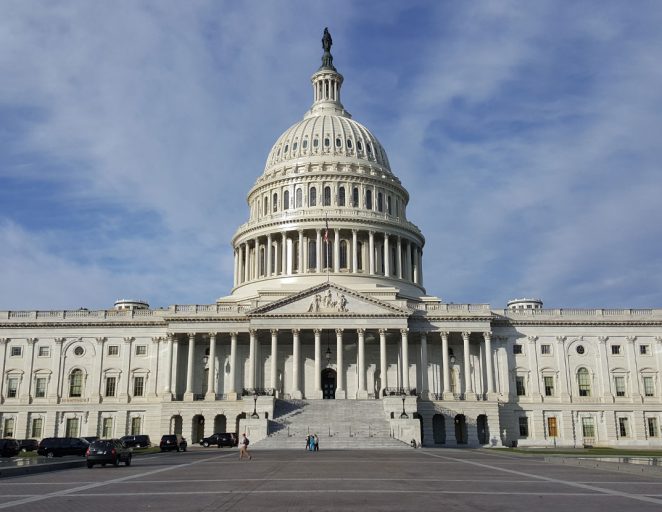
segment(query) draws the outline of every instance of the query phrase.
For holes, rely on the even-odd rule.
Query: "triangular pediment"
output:
[[[408,317],[410,312],[401,308],[373,298],[336,284],[329,282],[320,284],[290,296],[256,308],[246,314],[250,317],[276,317],[299,316],[324,317]]]

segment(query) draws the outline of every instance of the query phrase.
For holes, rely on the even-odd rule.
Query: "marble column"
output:
[[[298,233],[299,237],[298,241],[299,241],[297,254],[298,262],[297,269],[298,267],[298,273],[304,273],[304,257],[303,259],[304,251],[304,241],[303,230],[299,230]]]
[[[411,242],[406,239],[405,256],[405,271],[407,281],[411,281],[413,280],[411,268]]]
[[[489,400],[495,400],[496,398],[494,391],[494,382],[492,354],[492,348],[491,341],[492,333],[488,331],[483,333],[485,344],[485,354],[487,386],[487,394],[486,398]]]
[[[323,271],[322,262],[322,244],[321,229],[316,229],[316,272],[319,273]]]
[[[346,399],[344,364],[343,357],[343,328],[337,328],[336,332],[337,374],[337,384],[335,396],[336,399]]]
[[[388,370],[387,365],[386,338],[387,329],[379,329],[380,343],[380,381],[379,398],[383,397],[385,394],[385,390],[388,386],[387,377]]]
[[[369,230],[369,274],[374,276],[375,272],[375,264],[374,243],[374,232]]]
[[[450,400],[454,398],[451,388],[450,381],[449,349],[448,344],[448,337],[450,333],[446,331],[442,331],[440,334],[442,342],[442,371],[443,385],[442,396],[444,400]]]
[[[292,329],[293,339],[293,349],[292,356],[293,360],[292,369],[292,391],[291,395],[293,399],[302,399],[302,393],[300,389],[299,369],[300,359],[300,337],[299,339],[300,329]]]
[[[278,329],[271,329],[271,357],[270,361],[271,365],[270,378],[270,386],[274,391],[274,396],[278,398],[277,387],[278,386],[277,379],[277,359]]]
[[[421,391],[421,397],[427,398],[429,393],[428,374],[428,357],[427,336],[427,332],[422,332],[420,339],[420,348],[421,352],[420,356],[421,364]]]
[[[286,268],[287,270],[287,275],[293,275],[293,256],[294,258],[293,249],[293,240],[289,237],[286,244],[287,256],[286,262],[287,262]]]
[[[466,332],[462,332],[463,344],[464,373],[464,382],[465,386],[464,391],[464,400],[475,400],[476,398],[473,387],[471,371],[470,350],[470,346],[469,342],[470,338],[470,332],[464,331]]]
[[[255,373],[256,367],[256,348],[257,330],[251,329],[249,332],[249,357],[248,380],[248,388],[252,391],[254,391],[256,387],[256,377]]]
[[[172,376],[173,351],[174,335],[172,334],[167,334],[167,346],[166,367],[164,371],[165,377],[165,381],[163,391],[164,395],[163,399],[168,401],[173,399],[171,390]]]
[[[320,399],[322,398],[321,379],[321,329],[314,329],[314,373],[315,371],[314,380],[314,398]]]
[[[402,387],[404,388],[405,392],[409,392],[410,388],[409,368],[408,345],[408,329],[401,329],[402,362]]]
[[[259,279],[260,275],[260,262],[259,245],[259,241],[257,236],[254,240],[254,277],[253,275],[254,280],[255,280]]]
[[[352,273],[358,273],[358,251],[357,230],[352,228]]]
[[[236,375],[237,353],[237,344],[238,332],[230,332],[230,368],[228,377],[229,383],[228,389],[227,391],[228,399],[237,399],[236,382]]]
[[[287,271],[287,237],[286,232],[282,232],[281,235],[281,275],[286,275]]]
[[[244,268],[243,266],[244,274],[244,282],[250,281],[249,280],[249,271],[250,267],[249,262],[249,257],[250,253],[249,248],[247,243],[243,243],[242,246],[243,250]]]
[[[216,340],[217,332],[209,332],[209,350],[207,391],[205,397],[206,400],[215,400],[217,392],[216,368],[215,364],[216,358]]]
[[[194,396],[193,389],[194,356],[195,344],[195,333],[189,333],[188,335],[189,343],[188,348],[187,369],[187,373],[186,386],[184,398],[185,401],[193,401]]]
[[[383,255],[384,267],[384,273],[385,277],[390,277],[390,256],[389,235],[386,233],[384,233]]]
[[[271,232],[267,235],[266,258],[266,275],[270,277],[272,274],[272,243]]]
[[[358,384],[357,399],[367,399],[366,381],[365,362],[365,329],[357,329],[358,337]]]

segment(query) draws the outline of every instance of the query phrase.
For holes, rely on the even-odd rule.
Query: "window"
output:
[[[551,355],[551,346],[548,344],[542,344],[540,347],[542,356],[543,355]]]
[[[523,376],[516,376],[516,390],[517,396],[523,396],[526,394],[525,387],[525,377]]]
[[[363,150],[363,146],[361,141],[359,139],[357,142],[357,148],[360,152],[361,151]]]
[[[38,357],[50,357],[50,347],[46,346],[40,346],[38,349]]]
[[[66,422],[65,433],[65,437],[79,437],[79,418],[67,418]]]
[[[330,145],[330,139],[327,137],[325,137],[324,140],[324,145],[325,147],[329,147]]]
[[[134,377],[134,396],[139,397],[144,396],[144,376],[138,376]]]
[[[113,435],[113,419],[109,417],[104,417],[102,423],[102,437],[105,438],[111,438]]]
[[[289,191],[287,190],[286,189],[283,193],[283,210],[288,210],[289,208]]]
[[[372,147],[370,143],[369,142],[366,144],[367,152],[368,154],[372,154]]]
[[[35,380],[35,398],[44,398],[46,395],[47,378],[45,377],[37,377]]]
[[[317,265],[316,256],[316,240],[309,240],[308,245],[308,269],[316,269]]]
[[[619,417],[618,420],[619,436],[622,437],[628,437],[629,433],[629,429],[628,418],[626,417]]]
[[[118,356],[119,354],[119,345],[110,345],[108,346],[107,355],[110,356]]]
[[[341,147],[341,145],[342,143],[340,138],[336,138],[335,142],[336,146],[337,147]]]
[[[340,242],[340,268],[345,269],[349,268],[348,267],[348,243],[345,239]]]
[[[625,377],[623,376],[615,376],[614,379],[614,385],[617,397],[623,397],[626,395],[625,384]]]
[[[383,212],[383,195],[380,191],[377,195],[377,208],[379,212]]]
[[[14,418],[6,418],[4,421],[4,437],[13,437],[14,435]]]
[[[75,347],[73,351],[74,355],[79,356],[79,357],[83,355],[85,351],[83,347],[79,345]]]
[[[648,345],[640,345],[639,348],[640,355],[650,355],[650,346]]]
[[[40,438],[42,437],[43,429],[43,419],[41,418],[33,418],[32,420],[31,431],[31,436],[34,438]]]
[[[11,347],[10,356],[13,357],[21,357],[22,355],[22,347],[20,346],[13,346]]]
[[[105,386],[105,396],[108,397],[114,397],[116,392],[116,389],[117,377],[112,376],[114,377],[106,377]]]
[[[135,355],[138,356],[143,356],[147,354],[147,346],[145,345],[136,345],[135,348]]]
[[[528,428],[528,418],[525,416],[521,416],[523,417],[519,417],[519,436],[524,438],[528,437],[529,433]]]
[[[77,369],[72,371],[69,377],[69,397],[82,397],[82,389],[83,373],[81,369]]]
[[[277,193],[274,193],[272,199],[272,205],[273,211],[274,213],[278,211],[278,197]]]
[[[324,187],[323,198],[323,205],[326,206],[331,206],[331,189],[329,186],[325,186],[327,187]]]
[[[297,151],[296,150],[298,146],[298,143],[295,141],[293,144],[293,148],[292,146],[293,151]]]
[[[578,388],[579,392],[579,396],[583,397],[587,397],[591,396],[591,391],[590,376],[588,370],[585,368],[580,368],[577,373]]]
[[[554,377],[552,376],[544,376],[543,378],[544,382],[545,396],[554,396]]]
[[[646,397],[651,397],[655,395],[654,384],[654,378],[651,376],[643,376],[644,393]]]
[[[390,216],[392,213],[392,203],[391,196],[388,196],[387,199],[387,212]]]
[[[284,153],[287,153],[289,149],[289,144],[286,144],[284,148]]]
[[[298,240],[297,240],[293,242],[293,254],[292,260],[293,271],[297,273],[300,269],[299,268],[299,244]]]
[[[7,398],[13,398],[17,397],[18,390],[19,378],[17,377],[9,377],[7,381]]]
[[[363,255],[362,257],[363,251],[363,243],[361,242],[357,242],[357,262],[358,270],[363,270]]]
[[[523,353],[521,344],[514,344],[513,347],[513,354],[517,355]]]
[[[621,346],[619,345],[611,345],[611,354],[614,355],[620,355],[621,353]]]
[[[313,147],[317,148],[319,145],[319,139],[317,138],[316,137],[313,141]]]
[[[306,149],[308,145],[308,143],[307,139],[304,139],[302,143],[303,150],[304,149]]]
[[[346,144],[347,148],[351,149],[352,147],[352,143],[351,139],[347,139],[346,142]]]
[[[585,353],[585,347],[582,345],[578,345],[576,348],[576,350],[577,354],[582,355]]]
[[[366,207],[367,209],[371,209],[373,208],[372,203],[372,190],[368,190],[370,189],[366,190]]]
[[[338,199],[338,206],[345,206],[346,200],[345,188],[340,186],[339,190]]]
[[[358,207],[359,205],[359,191],[358,187],[354,187],[353,189],[352,196],[352,206],[354,207]]]
[[[652,417],[648,417],[647,420],[648,436],[651,437],[658,437],[658,425],[657,418]]]
[[[595,437],[595,432],[594,419],[591,417],[583,417],[582,420],[582,432],[584,438],[591,438]]]
[[[316,189],[315,187],[311,187],[309,193],[309,206],[313,207],[316,206]]]
[[[301,188],[297,188],[297,189],[295,193],[295,207],[297,208],[301,208],[302,206],[302,198],[303,192]]]
[[[141,424],[142,422],[140,417],[135,417],[131,418],[131,435],[140,435],[141,433]]]
[[[557,421],[557,417],[548,417],[547,420],[547,426],[548,436],[551,437],[558,437]]]
[[[266,197],[264,197],[263,202],[263,215],[267,215],[268,213],[268,198]]]

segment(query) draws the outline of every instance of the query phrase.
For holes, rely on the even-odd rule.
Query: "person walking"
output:
[[[311,435],[309,437],[309,451],[314,451],[314,437],[315,436]]]
[[[248,451],[249,440],[244,432],[240,444],[240,460],[244,458],[244,456],[248,456],[249,460],[252,460],[252,456]]]
[[[307,435],[306,438],[305,449],[307,452],[310,448],[310,435]]]
[[[314,451],[319,451],[319,439],[317,434],[314,434]]]

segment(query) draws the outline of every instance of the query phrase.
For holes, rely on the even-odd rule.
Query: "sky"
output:
[[[410,193],[408,216],[425,234],[424,280],[427,293],[453,303],[486,303],[501,309],[514,297],[540,297],[549,308],[662,308],[662,29],[662,1],[363,1],[201,1],[1,0],[0,11],[0,310],[108,308],[119,298],[144,298],[153,308],[177,304],[207,304],[231,293],[233,264],[231,236],[248,217],[247,192],[261,174],[271,146],[285,129],[301,119],[313,100],[309,78],[320,65],[322,29],[328,26],[333,38],[334,66],[345,76],[341,100],[348,111],[375,134],[387,151],[392,169]]]

